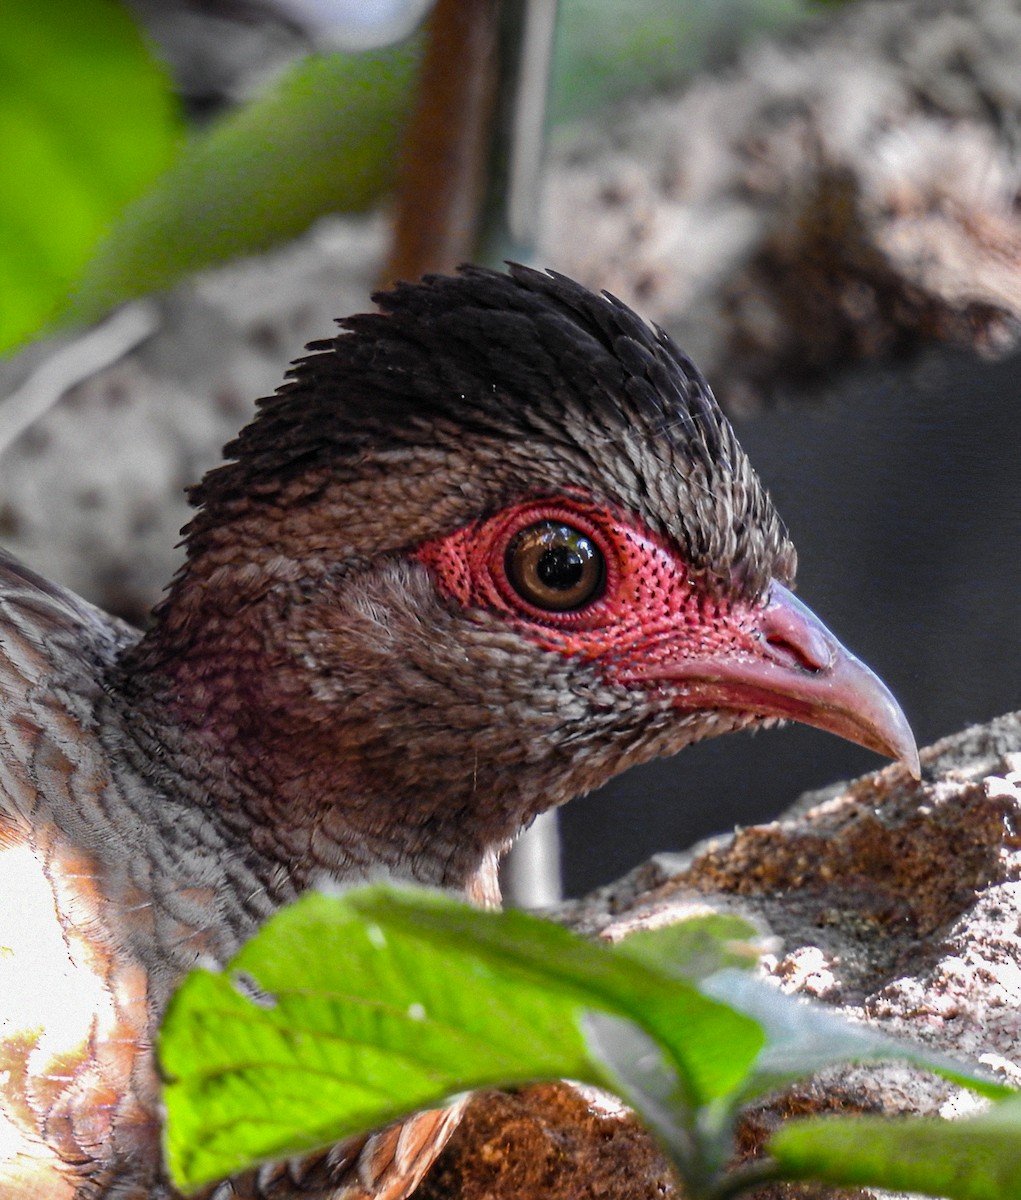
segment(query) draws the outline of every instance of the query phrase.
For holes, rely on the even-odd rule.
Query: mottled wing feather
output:
[[[37,804],[48,799],[39,774],[46,772],[47,761],[39,761],[39,733],[45,729],[50,745],[60,729],[72,740],[75,752],[82,748],[92,700],[102,689],[103,674],[121,648],[138,639],[138,632],[42,578],[0,550],[0,811],[5,832],[10,833],[10,822],[31,821]]]
[[[149,986],[144,969],[108,934],[109,901],[98,866],[73,832],[89,826],[93,811],[111,818],[101,793],[111,785],[110,764],[92,731],[108,665],[138,634],[0,553],[0,1034],[0,1195],[16,1200],[148,1200],[173,1194],[169,1186],[153,1182],[161,1176],[156,1079],[150,1048]],[[461,1103],[427,1112],[317,1155],[267,1166],[207,1190],[208,1197],[265,1200],[318,1197],[324,1200],[402,1200],[414,1190],[460,1119]]]
[[[445,1108],[424,1111],[374,1133],[347,1140],[323,1152],[301,1158],[272,1163],[205,1190],[192,1200],[369,1200],[404,1200],[414,1192],[460,1121],[468,1098],[462,1098]]]
[[[343,1195],[343,1200],[402,1200],[416,1188],[439,1154],[461,1119],[467,1100],[462,1099],[446,1109],[426,1111],[398,1125],[393,1125],[369,1137],[358,1161],[358,1175],[362,1190],[351,1189]]]
[[[90,705],[100,692],[103,665],[134,635],[129,629],[39,577],[6,556],[0,554],[0,1030],[0,1195],[64,1200],[86,1189],[102,1189],[108,1163],[119,1154],[153,1150],[152,1118],[131,1094],[137,1046],[147,1032],[146,977],[100,937],[104,899],[94,864],[64,831],[74,826],[79,806],[89,806],[105,779],[105,763],[86,733]]]

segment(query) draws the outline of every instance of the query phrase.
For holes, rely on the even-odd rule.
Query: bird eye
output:
[[[603,554],[590,537],[569,525],[553,520],[545,520],[519,531],[508,544],[505,557],[506,574],[515,591],[525,600],[539,608],[557,612],[578,609],[602,595],[605,581],[605,564]]]

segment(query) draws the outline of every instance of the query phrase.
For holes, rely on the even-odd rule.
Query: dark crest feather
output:
[[[234,496],[272,493],[302,472],[404,448],[434,444],[438,429],[458,428],[466,441],[474,436],[513,443],[570,430],[580,446],[586,427],[620,444],[645,446],[631,473],[642,479],[642,516],[683,542],[702,571],[750,590],[762,587],[771,574],[788,579],[793,572],[793,553],[773,509],[699,371],[662,330],[648,325],[615,296],[595,294],[563,275],[512,265],[507,274],[469,265],[455,277],[428,276],[419,284],[402,283],[373,297],[381,311],[343,318],[338,336],[311,343],[276,395],[260,402],[258,416],[225,450],[235,461],[211,472],[190,496],[203,510],[190,527],[193,535],[224,516]],[[685,505],[683,486],[692,494]]]

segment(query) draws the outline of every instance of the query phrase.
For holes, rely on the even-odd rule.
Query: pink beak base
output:
[[[770,599],[759,615],[758,632],[762,654],[705,656],[674,660],[641,674],[644,682],[667,681],[677,690],[679,706],[725,709],[787,719],[820,728],[901,762],[916,779],[920,777],[919,758],[914,738],[904,713],[884,683],[840,643],[814,613],[781,584],[771,584]]]

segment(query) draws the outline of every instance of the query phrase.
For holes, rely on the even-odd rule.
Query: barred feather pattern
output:
[[[137,633],[0,555],[0,938],[0,1194],[12,1200],[166,1200],[176,1196],[161,1167],[158,1078],[151,1044],[172,985],[197,961],[223,961],[290,890],[231,853],[202,810],[166,800],[134,766],[129,734],[118,727],[105,682],[118,654],[137,639]],[[209,1200],[290,1200],[296,1196],[338,1200],[401,1200],[413,1190],[460,1118],[457,1103],[306,1158],[268,1166],[207,1190]]]

